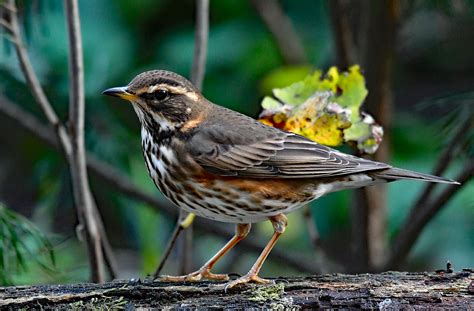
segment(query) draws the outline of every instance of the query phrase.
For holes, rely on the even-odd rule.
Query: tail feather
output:
[[[451,179],[436,176],[417,172],[404,169],[394,168],[384,170],[375,172],[374,171],[371,175],[377,178],[381,178],[390,181],[405,179],[419,180],[431,182],[453,184],[460,184],[460,183]]]

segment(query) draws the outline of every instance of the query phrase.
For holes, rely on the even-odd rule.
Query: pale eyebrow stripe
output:
[[[185,88],[180,86],[171,86],[167,84],[160,83],[160,84],[153,85],[148,87],[144,87],[139,89],[135,91],[136,94],[151,93],[152,93],[161,88],[166,89],[172,93],[177,94],[184,94],[188,92],[189,91]]]
[[[173,94],[180,95],[184,95],[193,100],[198,100],[199,96],[194,92],[190,91],[184,87],[180,86],[171,86],[167,84],[161,83],[147,87],[144,87],[136,91],[136,94],[140,96],[141,94],[146,93],[152,93],[161,88],[166,89],[171,93]]]

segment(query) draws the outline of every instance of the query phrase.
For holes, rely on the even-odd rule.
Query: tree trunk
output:
[[[361,30],[359,48],[359,60],[365,73],[369,93],[365,104],[365,108],[385,130],[383,140],[377,152],[372,158],[377,161],[388,163],[390,159],[390,136],[392,113],[392,78],[395,40],[400,8],[399,0],[386,0],[382,1],[360,1],[361,7]],[[355,238],[354,244],[359,261],[355,270],[359,272],[378,270],[385,260],[387,237],[387,190],[385,184],[356,190],[355,203],[353,207],[354,221],[353,230]]]
[[[191,283],[166,283],[149,280],[141,281],[119,281],[103,284],[80,284],[68,285],[24,286],[0,288],[0,309],[114,309],[150,308],[197,309],[207,308],[228,309],[261,308],[283,309],[292,308],[321,308],[405,309],[450,309],[463,310],[474,309],[474,276],[472,269],[456,273],[409,273],[391,272],[379,274],[345,275],[338,274],[304,277],[277,278],[275,285],[249,285],[224,292],[224,283],[203,282]]]

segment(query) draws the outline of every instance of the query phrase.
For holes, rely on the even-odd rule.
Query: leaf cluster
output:
[[[313,72],[300,81],[283,88],[273,88],[273,97],[265,97],[261,104],[263,110],[259,118],[264,123],[297,133],[325,145],[336,146],[346,143],[355,145],[361,153],[374,153],[381,142],[383,134],[383,130],[370,115],[360,110],[368,92],[365,85],[365,80],[358,65],[354,65],[346,72],[341,72],[335,67],[331,67],[325,75],[320,69]]]

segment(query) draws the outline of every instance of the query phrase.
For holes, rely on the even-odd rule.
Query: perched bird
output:
[[[252,223],[270,220],[274,229],[274,234],[248,273],[241,277],[228,283],[228,287],[251,281],[262,283],[269,282],[257,276],[260,268],[287,225],[287,219],[285,215],[330,192],[368,186],[378,183],[404,179],[410,179],[446,183],[457,183],[452,180],[393,167],[387,164],[356,157],[319,144],[299,135],[265,125],[247,116],[212,103],[204,97],[192,83],[176,73],[160,70],[139,73],[127,86],[107,89],[102,93],[130,101],[140,121],[143,152],[149,174],[160,191],[178,207],[202,217],[223,222],[236,223],[236,234],[220,251],[198,270],[187,275],[165,278],[170,281],[189,281],[206,279],[228,280],[228,275],[211,273],[211,269],[219,259],[248,234]]]

